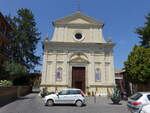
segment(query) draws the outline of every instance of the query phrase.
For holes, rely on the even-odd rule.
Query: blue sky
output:
[[[113,41],[116,45],[114,48],[114,57],[115,69],[119,69],[123,68],[123,64],[126,60],[132,48],[136,43],[137,45],[139,41],[135,32],[136,28],[144,25],[145,20],[145,16],[149,11],[150,13],[150,0],[0,0],[0,10],[4,15],[8,15],[9,14],[12,16],[16,15],[16,11],[20,8],[28,8],[32,11],[35,16],[38,28],[41,33],[41,42],[45,38],[47,33],[49,34],[49,38],[50,40],[53,33],[53,27],[51,23],[52,21],[71,14],[75,13],[77,8],[77,4],[80,3],[80,5],[81,13],[85,14],[105,23],[105,26],[103,30],[103,34],[105,38],[106,39],[110,37],[111,37]],[[42,47],[40,43],[39,43],[37,47],[37,51],[36,54],[42,56]],[[37,66],[37,69],[41,69],[41,66]]]

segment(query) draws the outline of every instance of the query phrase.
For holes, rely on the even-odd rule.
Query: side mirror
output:
[[[56,93],[57,96],[59,96],[59,93]]]

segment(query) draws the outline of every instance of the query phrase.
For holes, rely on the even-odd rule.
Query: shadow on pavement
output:
[[[17,99],[14,95],[14,97],[9,96],[6,98],[1,98],[0,103],[0,107],[4,106],[16,100]]]
[[[121,103],[117,104],[109,103],[107,104],[112,105],[124,105]]]
[[[15,95],[7,95],[3,98],[0,98],[0,107],[2,107],[13,102],[17,100],[31,99],[34,99],[35,97],[22,96],[18,97]]]
[[[76,105],[72,104],[55,104],[52,106],[46,106],[49,107],[77,107]],[[82,107],[78,107],[79,108],[86,107],[88,105],[83,105]]]
[[[29,97],[26,96],[22,97],[18,97],[17,100],[21,100],[28,99],[34,99],[36,97]]]

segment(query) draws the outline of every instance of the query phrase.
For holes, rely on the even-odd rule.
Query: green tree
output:
[[[129,55],[127,61],[124,63],[127,76],[127,79],[133,83],[145,83],[149,81],[150,77],[150,48],[146,48],[141,46],[135,46],[132,51]]]
[[[9,75],[9,77],[7,74],[7,79],[12,80],[12,81],[16,79],[17,78],[21,78],[19,77],[27,75],[27,71],[25,66],[22,65],[13,61],[9,62],[11,61],[8,61],[4,63],[5,67],[6,67],[5,70]]]
[[[144,18],[146,18],[146,22],[144,24],[145,26],[144,27],[140,27],[136,29],[136,33],[140,36],[139,37],[137,37],[141,39],[140,44],[141,42],[141,46],[148,47],[150,47],[150,13]]]
[[[138,38],[140,39],[140,46],[134,46],[133,50],[131,52],[128,57],[127,61],[124,64],[126,72],[127,78],[127,79],[133,83],[137,83],[135,84],[141,83],[145,83],[149,81],[150,79],[150,13],[144,18],[146,18],[146,22],[144,23],[144,27],[140,27],[136,29],[136,33],[138,34]]]
[[[40,34],[37,29],[36,24],[33,13],[28,9],[24,8],[17,10],[17,16],[12,17],[10,16],[6,16],[6,18],[8,22],[13,28],[14,31],[13,32],[9,34],[9,38],[11,41],[11,45],[9,49],[9,57],[11,61],[18,63],[23,66],[29,71],[34,69],[35,65],[37,65],[39,64],[40,56],[37,56],[35,55],[36,47],[40,39]]]

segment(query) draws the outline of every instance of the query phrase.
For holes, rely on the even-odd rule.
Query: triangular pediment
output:
[[[69,22],[67,23],[76,24],[89,24],[91,23],[83,19],[79,18],[76,19]]]
[[[53,22],[54,25],[65,24],[85,24],[98,25],[103,26],[103,23],[94,19],[79,12],[76,13],[68,16],[67,16],[63,18],[57,20]]]

